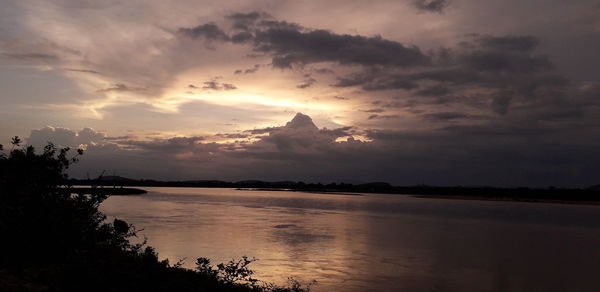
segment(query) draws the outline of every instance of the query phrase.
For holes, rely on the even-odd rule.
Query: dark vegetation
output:
[[[600,203],[600,186],[594,186],[584,189],[571,189],[550,187],[545,189],[527,188],[498,188],[494,187],[432,186],[423,185],[411,186],[394,186],[384,182],[377,182],[361,184],[332,183],[328,184],[285,181],[281,182],[269,182],[254,180],[248,181],[230,182],[214,180],[180,181],[137,180],[114,176],[110,176],[98,181],[72,179],[71,184],[86,185],[94,183],[107,186],[119,185],[124,186],[148,186],[171,187],[199,187],[232,188],[270,190],[282,190],[312,192],[337,192],[370,193],[403,194],[455,198],[524,201],[544,201],[594,203]]]
[[[40,154],[35,153],[34,147],[20,147],[20,138],[14,137],[10,150],[4,150],[0,144],[0,235],[0,291],[271,291],[275,292],[294,291],[308,291],[292,279],[289,287],[279,287],[256,280],[249,265],[254,261],[245,257],[241,260],[212,266],[207,258],[198,258],[196,270],[181,268],[181,263],[170,264],[168,260],[159,260],[156,251],[145,243],[133,244],[128,240],[136,236],[136,228],[117,218],[112,223],[106,222],[106,216],[97,210],[101,202],[108,197],[106,192],[90,192],[89,194],[66,192],[64,188],[70,188],[65,170],[84,153],[81,149],[71,156],[69,148],[59,149],[49,143]]]

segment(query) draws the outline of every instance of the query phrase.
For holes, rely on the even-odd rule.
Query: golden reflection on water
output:
[[[169,258],[172,263],[185,258],[185,267],[193,268],[196,257],[210,257],[215,264],[247,256],[259,259],[253,266],[259,279],[282,284],[291,276],[306,283],[312,280],[319,281],[314,291],[517,291],[524,289],[535,291],[559,291],[567,283],[584,288],[598,284],[592,281],[580,280],[574,283],[573,278],[590,275],[600,267],[600,216],[597,207],[515,203],[438,200],[389,195],[345,195],[223,189],[181,188],[147,188],[150,193],[140,196],[111,197],[101,206],[107,215],[125,220],[144,230],[141,234],[147,236],[149,244],[157,249],[161,258]],[[565,272],[564,267],[571,267],[572,272]],[[578,253],[587,249],[587,255]]]

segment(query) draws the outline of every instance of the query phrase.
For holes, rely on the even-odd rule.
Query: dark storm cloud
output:
[[[389,71],[383,70],[373,69],[358,73],[353,73],[344,77],[340,77],[334,86],[339,87],[350,87],[359,86],[366,91],[374,91],[394,89],[399,89],[410,90],[418,87],[418,84],[414,81],[408,75],[391,73]]]
[[[356,64],[361,65],[386,65],[406,67],[423,65],[428,64],[429,58],[425,55],[416,46],[405,46],[397,42],[387,40],[380,37],[368,37],[349,35],[342,35],[323,30],[302,31],[296,28],[278,28],[269,27],[265,29],[257,31],[254,41],[255,50],[273,54],[273,66],[281,68],[288,68],[295,64],[302,65],[320,62],[335,62],[346,65]]]
[[[320,74],[334,74],[334,71],[328,68],[317,68],[313,70],[315,71],[313,72]]]
[[[417,9],[422,12],[435,12],[440,13],[450,4],[450,0],[412,0],[412,5]]]
[[[415,100],[415,104],[445,104],[460,103],[479,109],[483,103],[492,111],[500,115],[506,115],[514,104],[535,102],[540,105],[539,99],[551,103],[565,97],[568,90],[568,80],[555,72],[553,64],[547,56],[536,52],[540,40],[532,36],[509,35],[501,36],[471,34],[454,48],[442,48],[435,52],[423,53],[419,47],[406,45],[377,36],[338,34],[325,30],[305,28],[298,24],[277,20],[264,13],[233,14],[227,17],[233,28],[229,34],[212,23],[189,29],[182,27],[181,31],[191,31],[196,29],[198,35],[205,37],[210,32],[208,39],[247,44],[256,52],[268,53],[272,59],[272,66],[276,68],[289,68],[323,62],[352,66],[354,72],[337,77],[334,87],[357,87],[367,91],[399,90],[410,92],[414,95],[438,99],[433,101],[428,99]],[[447,1],[419,1],[420,6],[435,10],[447,6]],[[317,80],[307,76],[297,87],[302,89],[312,86]],[[246,36],[235,41],[230,36],[242,33]],[[393,116],[372,115],[373,119]],[[253,72],[238,70],[236,74]],[[466,91],[479,91],[475,95]]]
[[[491,105],[491,107],[493,111],[499,114],[503,115],[507,114],[509,106],[510,106],[511,98],[510,96],[503,95],[505,96],[497,96],[493,97]]]
[[[483,47],[486,47],[498,50],[507,51],[525,51],[523,52],[531,51],[539,45],[539,41],[537,38],[530,36],[513,36],[497,37],[486,35],[480,36],[475,34],[476,38],[475,41]]]
[[[249,43],[255,51],[272,54],[272,66],[280,68],[289,68],[295,65],[303,65],[321,62],[333,62],[345,65],[358,65],[369,66],[374,65],[408,67],[419,66],[429,64],[430,58],[426,55],[416,46],[407,46],[395,41],[388,40],[379,36],[367,37],[363,36],[333,33],[327,30],[307,29],[297,24],[270,19],[266,15],[258,13],[236,14],[228,17],[234,20],[234,28],[238,29],[243,26],[244,32],[232,34],[235,38],[229,36],[214,24],[210,23],[191,28],[179,28],[180,32],[193,37],[202,37],[211,40],[231,41],[237,43]]]
[[[319,130],[320,135],[321,134],[328,135],[335,138],[346,136],[350,136],[354,134],[355,134],[355,128],[353,127],[340,127],[342,128],[330,129],[324,128]]]
[[[455,48],[440,50],[433,58],[433,64],[412,70],[391,66],[366,67],[362,70],[338,78],[335,87],[359,87],[366,91],[393,90],[406,90],[415,95],[431,98],[435,97],[445,104],[459,103],[478,108],[483,104],[488,104],[490,109],[497,114],[504,115],[508,113],[513,103],[526,104],[535,104],[546,107],[576,94],[568,79],[556,72],[548,57],[536,53],[536,48],[539,42],[536,38],[529,36],[506,36],[472,35]],[[413,105],[432,104],[431,99],[415,99]],[[475,95],[466,92],[470,90],[481,92]],[[422,88],[425,83],[428,87]]]
[[[427,96],[443,96],[448,94],[452,92],[451,91],[447,86],[439,85],[435,85],[437,86],[433,86],[426,88],[425,88],[416,92],[416,95]]]
[[[577,102],[583,106],[600,106],[600,84],[594,83],[586,83],[580,87],[578,93],[577,97]]]
[[[543,56],[533,56],[519,52],[514,53],[510,51],[496,50],[477,50],[463,56],[465,65],[470,68],[482,72],[496,72],[521,73],[526,73],[539,71],[552,68],[551,64],[547,57]]]
[[[216,24],[212,23],[206,23],[208,24],[199,25],[193,28],[180,28],[179,31],[182,34],[188,36],[192,38],[203,38],[209,40],[225,41],[230,40],[229,36],[219,28]]]
[[[439,55],[436,62],[414,73],[408,73],[402,68],[390,67],[368,68],[360,72],[339,78],[335,86],[342,87],[360,86],[367,90],[400,89],[413,89],[419,87],[417,82],[427,80],[450,83],[450,85],[468,85],[485,87],[496,86],[503,86],[513,80],[505,73],[521,74],[542,73],[552,69],[552,65],[546,56],[540,55],[535,55],[532,51],[537,42],[534,38],[509,36],[502,37],[484,36],[474,35],[471,42],[467,41],[455,50],[446,50],[439,54],[445,54],[443,59]],[[425,95],[437,95],[436,93],[447,93],[451,88],[439,85],[420,92]],[[539,76],[533,76],[526,79],[531,79]]]
[[[425,119],[441,122],[443,122],[451,120],[462,119],[470,117],[469,115],[463,113],[457,112],[437,112],[439,113],[424,114]]]

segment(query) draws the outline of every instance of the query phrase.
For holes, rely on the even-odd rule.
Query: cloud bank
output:
[[[352,182],[387,181],[397,184],[411,185],[423,183],[437,185],[493,185],[516,186],[525,185],[548,186],[548,181],[555,185],[592,185],[596,178],[593,171],[600,160],[600,154],[595,150],[600,141],[593,141],[595,146],[585,147],[568,143],[558,144],[543,141],[555,135],[554,131],[541,132],[534,127],[512,127],[500,124],[493,128],[476,126],[468,127],[449,127],[433,132],[382,130],[369,130],[365,132],[353,127],[345,127],[334,129],[318,128],[309,116],[299,113],[282,127],[250,130],[235,134],[218,134],[231,140],[219,143],[211,142],[211,137],[182,137],[143,139],[129,136],[111,137],[88,128],[77,132],[62,128],[49,127],[31,132],[28,143],[40,145],[47,141],[66,146],[84,144],[90,145],[81,162],[71,170],[74,177],[97,174],[102,170],[128,177],[171,180],[214,179],[236,180],[257,179],[274,181],[289,180],[316,182]],[[453,112],[429,118],[442,120],[462,118]]]

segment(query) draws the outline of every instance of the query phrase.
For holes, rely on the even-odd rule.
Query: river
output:
[[[245,255],[259,259],[251,265],[258,279],[283,284],[289,276],[306,283],[316,279],[313,291],[583,291],[600,291],[600,280],[596,278],[600,267],[600,206],[571,205],[420,198],[406,195],[362,194],[335,194],[202,188],[175,188],[143,187],[149,194],[137,196],[112,196],[102,204],[101,209],[110,219],[117,217],[135,225],[158,252],[160,258],[169,258],[172,264],[183,258],[185,267],[193,268],[196,257],[208,257],[215,263],[225,262]]]

